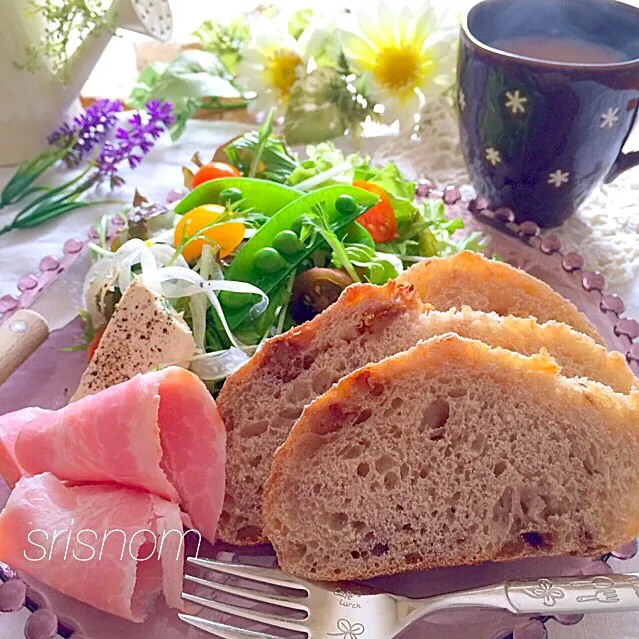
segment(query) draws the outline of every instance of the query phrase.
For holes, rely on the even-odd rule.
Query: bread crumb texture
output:
[[[274,452],[284,441],[305,406],[328,389],[341,378],[360,367],[411,347],[420,339],[420,316],[426,309],[410,287],[391,281],[382,287],[365,284],[349,286],[342,294],[338,301],[314,319],[266,342],[261,350],[241,369],[227,380],[218,398],[218,406],[227,430],[227,480],[225,504],[218,533],[221,539],[230,543],[245,545],[265,542],[261,522],[261,504],[263,485],[268,476]]]
[[[620,395],[601,383],[562,377],[553,359],[546,355],[525,356],[450,334],[426,340],[410,350],[355,371],[309,405],[276,455],[264,492],[263,513],[265,532],[275,547],[282,569],[301,577],[325,580],[357,579],[412,570],[548,555],[576,554],[590,556],[609,551],[639,534],[639,393]]]

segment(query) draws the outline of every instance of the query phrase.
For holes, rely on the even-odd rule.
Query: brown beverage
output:
[[[541,36],[519,36],[496,41],[491,45],[495,48],[514,54],[530,58],[562,63],[601,64],[607,64],[624,61],[625,57],[617,51],[607,46],[585,41],[563,37]]]

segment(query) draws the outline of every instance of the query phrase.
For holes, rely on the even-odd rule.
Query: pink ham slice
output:
[[[16,458],[15,449],[16,441],[21,430],[24,425],[32,421],[37,417],[48,412],[50,412],[40,408],[30,407],[0,417],[0,474],[10,488],[14,487],[24,473]]]
[[[225,482],[225,460],[226,432],[214,401],[205,385],[193,374],[183,368],[171,367],[160,371],[141,375],[93,395],[85,397],[57,411],[39,416],[22,428],[15,445],[17,460],[26,472],[33,475],[49,471],[60,479],[78,482],[112,482],[146,490],[171,501],[178,502],[202,536],[213,543],[223,502]]]
[[[68,595],[106,612],[140,623],[145,620],[162,592],[169,607],[181,608],[182,571],[184,553],[181,520],[178,506],[149,493],[113,485],[92,485],[69,487],[49,473],[32,477],[24,477],[18,483],[0,516],[0,561],[5,562]]]

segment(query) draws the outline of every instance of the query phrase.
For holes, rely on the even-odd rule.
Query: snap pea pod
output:
[[[220,193],[227,189],[238,189],[242,194],[242,198],[246,203],[247,207],[254,209],[270,217],[278,211],[303,195],[302,191],[280,184],[259,179],[242,177],[217,178],[216,179],[203,183],[182,199],[175,208],[176,213],[182,215],[201,205],[208,204],[218,204]]]
[[[367,246],[375,251],[375,243],[371,235],[368,230],[358,223],[355,222],[346,229],[346,234],[342,241],[346,244],[361,244]]]
[[[286,251],[280,252],[273,246],[278,244],[276,237],[288,236],[287,232],[297,227],[303,215],[311,212],[314,206],[320,204],[324,205],[331,221],[331,228],[335,233],[342,230],[378,202],[378,196],[353,186],[334,185],[322,188],[307,194],[283,208],[266,223],[247,243],[236,256],[225,273],[225,279],[252,283],[268,294],[275,289],[311,254],[324,243],[323,237],[317,237],[311,246],[301,246],[301,250],[296,252]],[[238,326],[246,317],[250,309],[250,299],[238,294],[222,295],[221,300],[228,323],[232,329]],[[336,208],[339,197],[350,199],[351,206],[341,206],[341,211]]]

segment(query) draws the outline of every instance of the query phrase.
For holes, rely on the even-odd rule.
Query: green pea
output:
[[[307,160],[302,163],[302,167],[305,169],[311,169],[315,168],[315,162],[312,160]]]
[[[301,251],[305,248],[297,234],[291,230],[285,230],[276,235],[273,241],[273,247],[279,251],[282,255],[293,255]]]
[[[275,248],[269,247],[265,247],[256,252],[253,263],[256,269],[267,273],[273,273],[282,268],[287,266],[287,263],[279,252]]]
[[[220,192],[219,199],[220,204],[232,204],[242,199],[243,197],[242,191],[239,189],[234,187],[230,187],[225,189]]]
[[[238,309],[248,305],[251,301],[251,295],[244,293],[237,293],[229,291],[222,291],[219,295],[219,299],[223,306],[234,309]]]
[[[303,224],[303,215],[301,215],[295,219],[291,224],[290,226],[290,230],[294,232],[297,236],[299,236],[301,232]]]
[[[357,210],[358,204],[352,196],[346,194],[342,194],[336,199],[335,203],[335,207],[337,211],[343,215],[348,215],[353,213]]]

